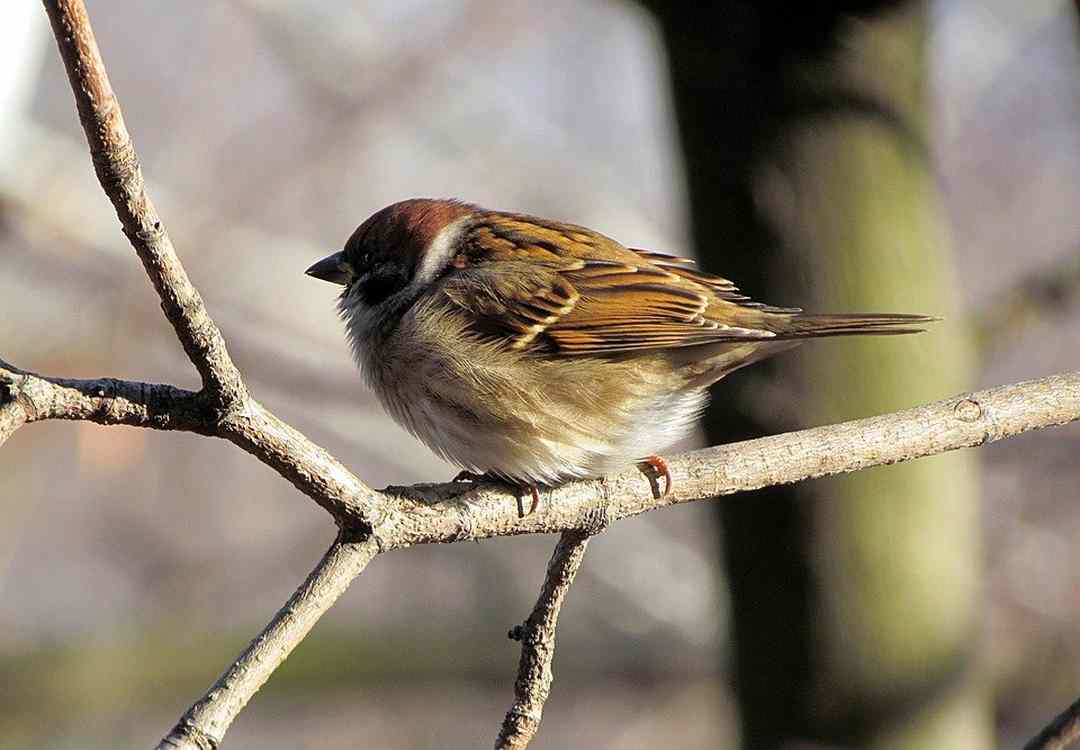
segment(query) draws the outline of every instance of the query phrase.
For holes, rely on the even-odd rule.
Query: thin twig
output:
[[[191,407],[204,410],[197,432],[228,438],[270,465],[327,510],[342,524],[370,528],[368,514],[374,508],[375,493],[339,462],[249,397],[245,384],[227,352],[223,338],[186,273],[146,191],[138,159],[109,79],[82,0],[43,0],[68,75],[99,182],[113,204],[123,228],[160,297],[163,311],[202,378],[203,388],[192,401]]]
[[[43,0],[75,98],[76,105],[99,181],[113,204],[124,231],[142,263],[161,300],[164,313],[189,357],[201,376],[204,389],[220,410],[225,411],[246,396],[244,384],[226,349],[221,333],[206,311],[203,301],[189,279],[176,254],[168,234],[147,193],[138,158],[104,65],[83,0]]]
[[[515,700],[505,717],[495,744],[496,750],[521,750],[527,746],[539,728],[545,703],[549,695],[553,679],[552,664],[554,653],[557,621],[564,600],[582,563],[590,533],[582,531],[568,531],[563,533],[553,552],[537,603],[526,622],[510,631],[510,637],[521,641],[522,649],[515,686]]]
[[[1080,742],[1080,699],[1077,700],[1057,716],[1031,740],[1025,744],[1023,750],[1064,750],[1076,742]]]
[[[83,380],[45,377],[18,369],[0,359],[0,403],[10,402],[18,405],[26,412],[25,420],[31,422],[47,419],[90,421],[105,425],[115,424],[208,434],[213,430],[206,414],[200,411],[197,393],[167,385],[127,381],[110,378]]]
[[[202,394],[166,385],[102,378],[86,380],[49,378],[15,368],[0,360],[0,404],[10,401],[9,411],[18,409],[22,416],[20,423],[39,421],[45,419],[84,420],[106,425],[118,424],[164,430],[184,431],[227,439],[273,468],[330,513],[339,524],[355,528],[370,528],[369,518],[379,518],[382,501],[377,493],[365,485],[325,450],[279,419],[253,398],[246,396],[240,406],[224,417],[207,408]],[[2,425],[13,420],[3,417],[5,407],[0,406],[0,446],[11,430],[5,430]]]
[[[212,690],[186,714],[174,735],[201,745],[218,743],[232,719],[380,548],[370,531],[377,514],[375,493],[327,453],[252,399],[225,346],[224,339],[186,273],[146,191],[138,159],[102,59],[82,0],[43,0],[66,69],[97,176],[160,299],[163,311],[203,382],[198,394],[166,386],[111,380],[87,381],[49,380],[4,367],[0,377],[0,444],[23,423],[44,418],[86,419],[106,424],[124,423],[163,429],[183,429],[229,439],[271,466],[331,513],[350,541],[336,545],[259,638],[234,663]]]
[[[201,391],[111,379],[73,380],[40,376],[0,363],[0,444],[22,424],[50,419],[72,419],[192,432],[228,439],[273,468],[330,513],[344,534],[282,611],[170,734],[172,747],[213,747],[251,696],[374,555],[390,548],[528,533],[566,532],[552,564],[566,556],[569,575],[549,577],[538,605],[538,623],[549,613],[551,629],[566,588],[547,594],[548,586],[568,585],[598,513],[607,522],[677,503],[887,464],[972,446],[1080,418],[1080,373],[1070,373],[984,391],[888,415],[683,454],[667,461],[675,480],[672,494],[662,497],[635,469],[594,481],[574,482],[547,492],[537,512],[521,517],[516,493],[499,486],[426,485],[375,492],[329,454],[251,398],[197,292],[191,284],[146,193],[137,158],[108,78],[81,0],[44,0],[72,88],[98,177],[159,296],[163,310],[203,381]],[[538,716],[538,683],[527,675],[521,716]]]
[[[706,449],[666,459],[675,480],[672,494],[661,497],[638,471],[632,470],[600,480],[574,482],[547,492],[537,512],[521,517],[516,493],[495,485],[472,486],[457,484],[420,485],[372,494],[372,505],[364,517],[373,519],[371,548],[384,550],[425,543],[440,543],[518,534],[588,529],[599,512],[611,521],[673,504],[899,462],[1014,436],[1026,431],[1064,424],[1080,418],[1080,373],[1069,373],[978,392],[900,412]],[[350,478],[332,475],[338,462],[249,399],[252,411],[237,417],[246,428],[201,422],[185,410],[194,394],[179,389],[113,380],[80,381],[47,379],[0,366],[0,394],[10,400],[0,407],[0,425],[47,419],[85,419],[105,424],[122,423],[162,429],[188,429],[210,435],[223,428],[229,436],[248,435],[250,452],[288,476],[309,495],[323,502]],[[291,649],[296,643],[285,638],[297,631],[282,630],[266,633],[266,648]],[[324,505],[345,527],[356,518],[352,504]],[[205,700],[212,703],[223,695],[210,693]],[[351,578],[335,582],[343,588]],[[263,453],[272,444],[277,452]],[[347,577],[355,571],[338,571]]]
[[[219,745],[232,722],[258,690],[308,633],[317,621],[337,600],[355,577],[359,575],[379,551],[375,541],[351,542],[338,538],[304,582],[264,629],[197,703],[191,707],[158,746],[158,750],[212,750]]]

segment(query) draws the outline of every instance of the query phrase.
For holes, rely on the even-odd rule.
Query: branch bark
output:
[[[113,205],[125,233],[141,261],[161,300],[162,308],[190,359],[200,374],[204,388],[217,407],[224,411],[245,398],[246,388],[226,349],[222,334],[210,317],[200,296],[190,281],[176,254],[168,234],[146,190],[140,164],[106,71],[83,0],[45,0],[44,4],[73,91],[78,112],[99,181]]]
[[[536,608],[528,621],[516,702],[503,732],[508,738],[532,736],[550,683],[550,662],[557,613],[583,554],[587,536],[611,521],[674,504],[902,461],[983,443],[1080,419],[1080,373],[1070,373],[983,391],[891,414],[688,453],[666,460],[674,478],[673,492],[663,498],[636,469],[597,480],[574,482],[548,491],[538,511],[522,517],[516,493],[498,485],[429,484],[373,491],[327,452],[253,400],[229,356],[223,338],[185,272],[146,191],[139,164],[81,0],[44,0],[72,88],[97,175],[161,300],[162,308],[203,381],[200,391],[114,379],[74,380],[37,375],[0,362],[0,445],[22,425],[53,418],[194,432],[229,440],[270,466],[328,512],[341,529],[338,541],[270,624],[162,742],[161,747],[215,747],[236,715],[318,619],[378,552],[425,543],[445,543],[527,533],[563,532]]]
[[[232,722],[248,702],[297,645],[303,640],[317,621],[337,600],[355,577],[359,575],[379,551],[374,541],[352,542],[339,536],[313,571],[266,627],[204,695],[188,710],[169,734],[158,744],[158,750],[213,750],[219,745]]]
[[[220,422],[204,421],[187,412],[193,393],[163,386],[108,379],[85,381],[47,378],[0,365],[0,382],[14,398],[0,410],[18,409],[26,422],[60,418],[190,431],[227,438],[273,467],[331,513],[342,527],[370,531],[383,551],[421,544],[444,543],[532,533],[558,533],[591,527],[598,513],[611,522],[671,505],[902,462],[1008,438],[1032,430],[1061,425],[1080,419],[1080,372],[1067,373],[974,392],[898,412],[688,452],[665,459],[674,479],[671,494],[659,497],[652,483],[635,467],[597,480],[576,481],[545,490],[538,510],[522,517],[516,491],[499,484],[437,483],[369,490],[326,452],[249,398],[247,407],[234,418]],[[100,394],[101,383],[117,390],[116,398]]]
[[[1052,721],[1024,746],[1023,750],[1064,750],[1069,747],[1075,742],[1080,741],[1080,699],[1078,699],[1058,715]]]
[[[550,693],[557,621],[564,600],[582,563],[590,533],[585,531],[568,531],[563,533],[553,553],[537,603],[526,622],[510,631],[510,637],[523,643],[515,687],[515,700],[505,717],[495,744],[496,750],[521,750],[527,746],[539,728],[545,703]]]

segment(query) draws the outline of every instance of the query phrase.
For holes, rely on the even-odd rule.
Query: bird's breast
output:
[[[677,390],[642,362],[627,363],[548,358],[493,350],[484,345],[460,340],[451,347],[433,344],[421,347],[407,330],[405,340],[388,342],[384,352],[365,361],[366,378],[391,416],[440,456],[470,471],[494,474],[526,484],[555,484],[568,479],[601,476],[669,446],[690,430],[705,401],[704,389]]]

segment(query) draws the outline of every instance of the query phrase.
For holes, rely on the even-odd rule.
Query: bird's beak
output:
[[[340,285],[346,285],[352,276],[350,265],[344,259],[343,252],[336,252],[316,262],[305,271],[306,274],[315,278]]]

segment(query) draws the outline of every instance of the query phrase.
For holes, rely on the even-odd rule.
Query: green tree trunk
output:
[[[970,338],[957,311],[947,234],[926,146],[925,8],[919,3],[874,3],[853,20],[833,10],[802,18],[782,4],[724,3],[712,5],[654,4],[668,44],[676,105],[691,188],[694,230],[700,256],[709,269],[737,280],[751,296],[820,311],[932,312],[948,319],[920,337],[842,339],[814,343],[775,361],[771,372],[757,366],[720,383],[705,425],[712,443],[790,427],[763,413],[814,424],[880,413],[955,393],[969,386],[973,372]],[[977,491],[974,455],[953,455],[720,501],[734,624],[734,665],[746,748],[774,748],[804,740],[872,748],[982,748],[992,746],[988,706],[974,662],[979,597]]]

